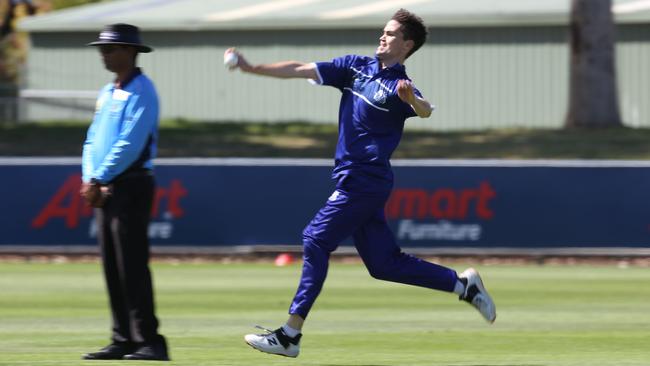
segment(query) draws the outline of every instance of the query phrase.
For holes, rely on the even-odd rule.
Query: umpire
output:
[[[169,360],[165,338],[158,334],[158,321],[155,315],[153,290],[149,262],[148,228],[155,186],[152,170],[158,136],[159,107],[157,94],[153,83],[136,65],[137,54],[151,52],[152,48],[141,43],[138,27],[126,24],[115,24],[104,27],[97,41],[87,44],[98,47],[106,69],[115,74],[115,79],[100,91],[93,121],[89,128],[83,148],[81,194],[95,210],[98,238],[112,314],[112,343],[100,350],[83,356],[86,360]]]

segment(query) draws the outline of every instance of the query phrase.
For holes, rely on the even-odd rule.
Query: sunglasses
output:
[[[109,54],[114,52],[119,49],[123,48],[123,47],[115,45],[100,45],[99,48],[100,53],[105,54]]]

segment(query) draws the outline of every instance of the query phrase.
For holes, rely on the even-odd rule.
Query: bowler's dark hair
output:
[[[391,20],[394,20],[400,23],[400,29],[404,36],[404,40],[411,40],[415,43],[413,47],[406,56],[407,58],[419,49],[425,42],[427,35],[427,31],[423,19],[405,9],[401,8],[392,16]]]

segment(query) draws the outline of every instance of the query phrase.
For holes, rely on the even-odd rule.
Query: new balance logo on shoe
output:
[[[459,279],[465,286],[464,294],[460,295],[459,299],[467,302],[477,309],[481,314],[489,323],[493,323],[496,318],[496,306],[484,286],[481,278],[477,271],[472,268],[470,268],[459,274]]]
[[[265,330],[267,334],[249,334],[244,337],[247,344],[253,348],[266,353],[280,355],[288,357],[297,357],[299,353],[299,344],[302,334],[299,334],[292,338],[285,334],[281,327],[273,331],[257,326],[255,327]]]

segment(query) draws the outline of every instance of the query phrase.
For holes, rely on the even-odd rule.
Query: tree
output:
[[[569,106],[564,126],[571,127],[622,127],[618,102],[615,65],[615,28],[611,9],[613,0],[572,0],[570,28],[570,46],[571,50]]]

